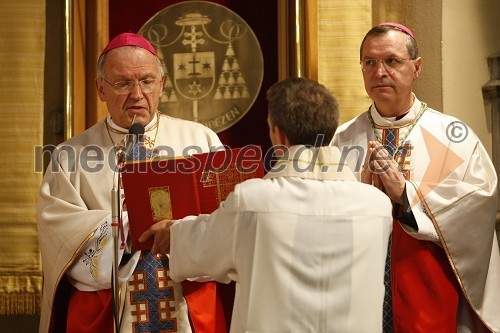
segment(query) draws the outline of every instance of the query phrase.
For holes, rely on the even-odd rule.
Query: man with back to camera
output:
[[[236,293],[230,332],[272,332],[361,333],[378,332],[382,326],[383,281],[384,265],[391,225],[391,205],[386,195],[371,186],[357,182],[350,168],[340,163],[340,151],[329,145],[338,124],[338,102],[326,88],[313,80],[295,78],[281,81],[270,88],[267,94],[269,135],[279,159],[263,179],[252,179],[237,185],[234,190],[214,213],[175,221],[164,220],[155,224],[140,237],[143,241],[154,235],[153,253],[170,252],[171,275],[176,282],[195,276],[208,275],[221,282],[236,281]]]
[[[357,151],[366,156],[361,172],[355,175],[364,183],[371,184],[385,192],[393,203],[394,221],[389,255],[390,273],[386,282],[386,298],[384,306],[384,332],[500,332],[500,257],[495,227],[497,199],[497,175],[490,159],[482,144],[471,129],[457,119],[434,110],[418,99],[412,91],[413,84],[421,72],[422,60],[418,55],[417,43],[413,31],[398,23],[386,22],[372,28],[363,39],[360,49],[360,59],[365,88],[373,103],[367,112],[339,127],[332,143],[343,151],[352,151],[347,156],[347,163],[354,167],[362,156]]]

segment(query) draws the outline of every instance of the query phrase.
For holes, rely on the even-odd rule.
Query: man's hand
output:
[[[169,253],[170,249],[170,226],[176,221],[172,220],[161,220],[154,224],[139,237],[139,242],[144,242],[149,238],[154,235],[154,242],[151,251],[153,255],[162,256]]]
[[[367,152],[361,175],[361,181],[364,183],[371,184],[383,191],[387,194],[392,201],[399,204],[403,204],[403,195],[405,187],[405,180],[398,168],[398,164],[389,154],[382,144],[377,141],[369,141],[368,144],[368,152]]]

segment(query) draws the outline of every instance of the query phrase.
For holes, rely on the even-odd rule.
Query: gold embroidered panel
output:
[[[372,0],[354,0],[350,1],[334,0],[320,0],[318,4],[318,68],[318,80],[334,93],[340,104],[340,123],[344,123],[367,110],[370,105],[371,101],[365,91],[362,75],[359,63],[359,48],[364,35],[372,26]]]
[[[44,81],[45,27],[45,1],[33,0],[2,0],[0,7],[0,108],[2,119],[0,126],[0,136],[2,159],[0,166],[0,307],[0,315],[29,314],[39,314],[42,276],[37,237],[36,216],[36,208],[37,194],[42,175],[34,172],[34,146],[42,144]]]

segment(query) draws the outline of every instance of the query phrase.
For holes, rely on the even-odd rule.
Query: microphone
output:
[[[145,130],[144,126],[139,123],[134,123],[129,127],[129,132],[126,137],[126,142],[125,147],[119,156],[119,163],[124,163],[127,157],[131,152],[133,150],[134,146],[137,141],[139,136],[144,134]]]

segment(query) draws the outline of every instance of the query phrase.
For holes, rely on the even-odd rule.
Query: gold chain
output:
[[[401,128],[409,125],[410,126],[402,140],[398,142],[395,150],[393,156],[394,157],[407,139],[420,118],[427,109],[427,104],[421,101],[421,107],[417,115],[413,121],[401,126],[380,126],[376,124],[371,114],[370,110],[367,111],[373,132],[377,140],[382,144],[382,139],[378,133],[377,127],[381,129]]]

